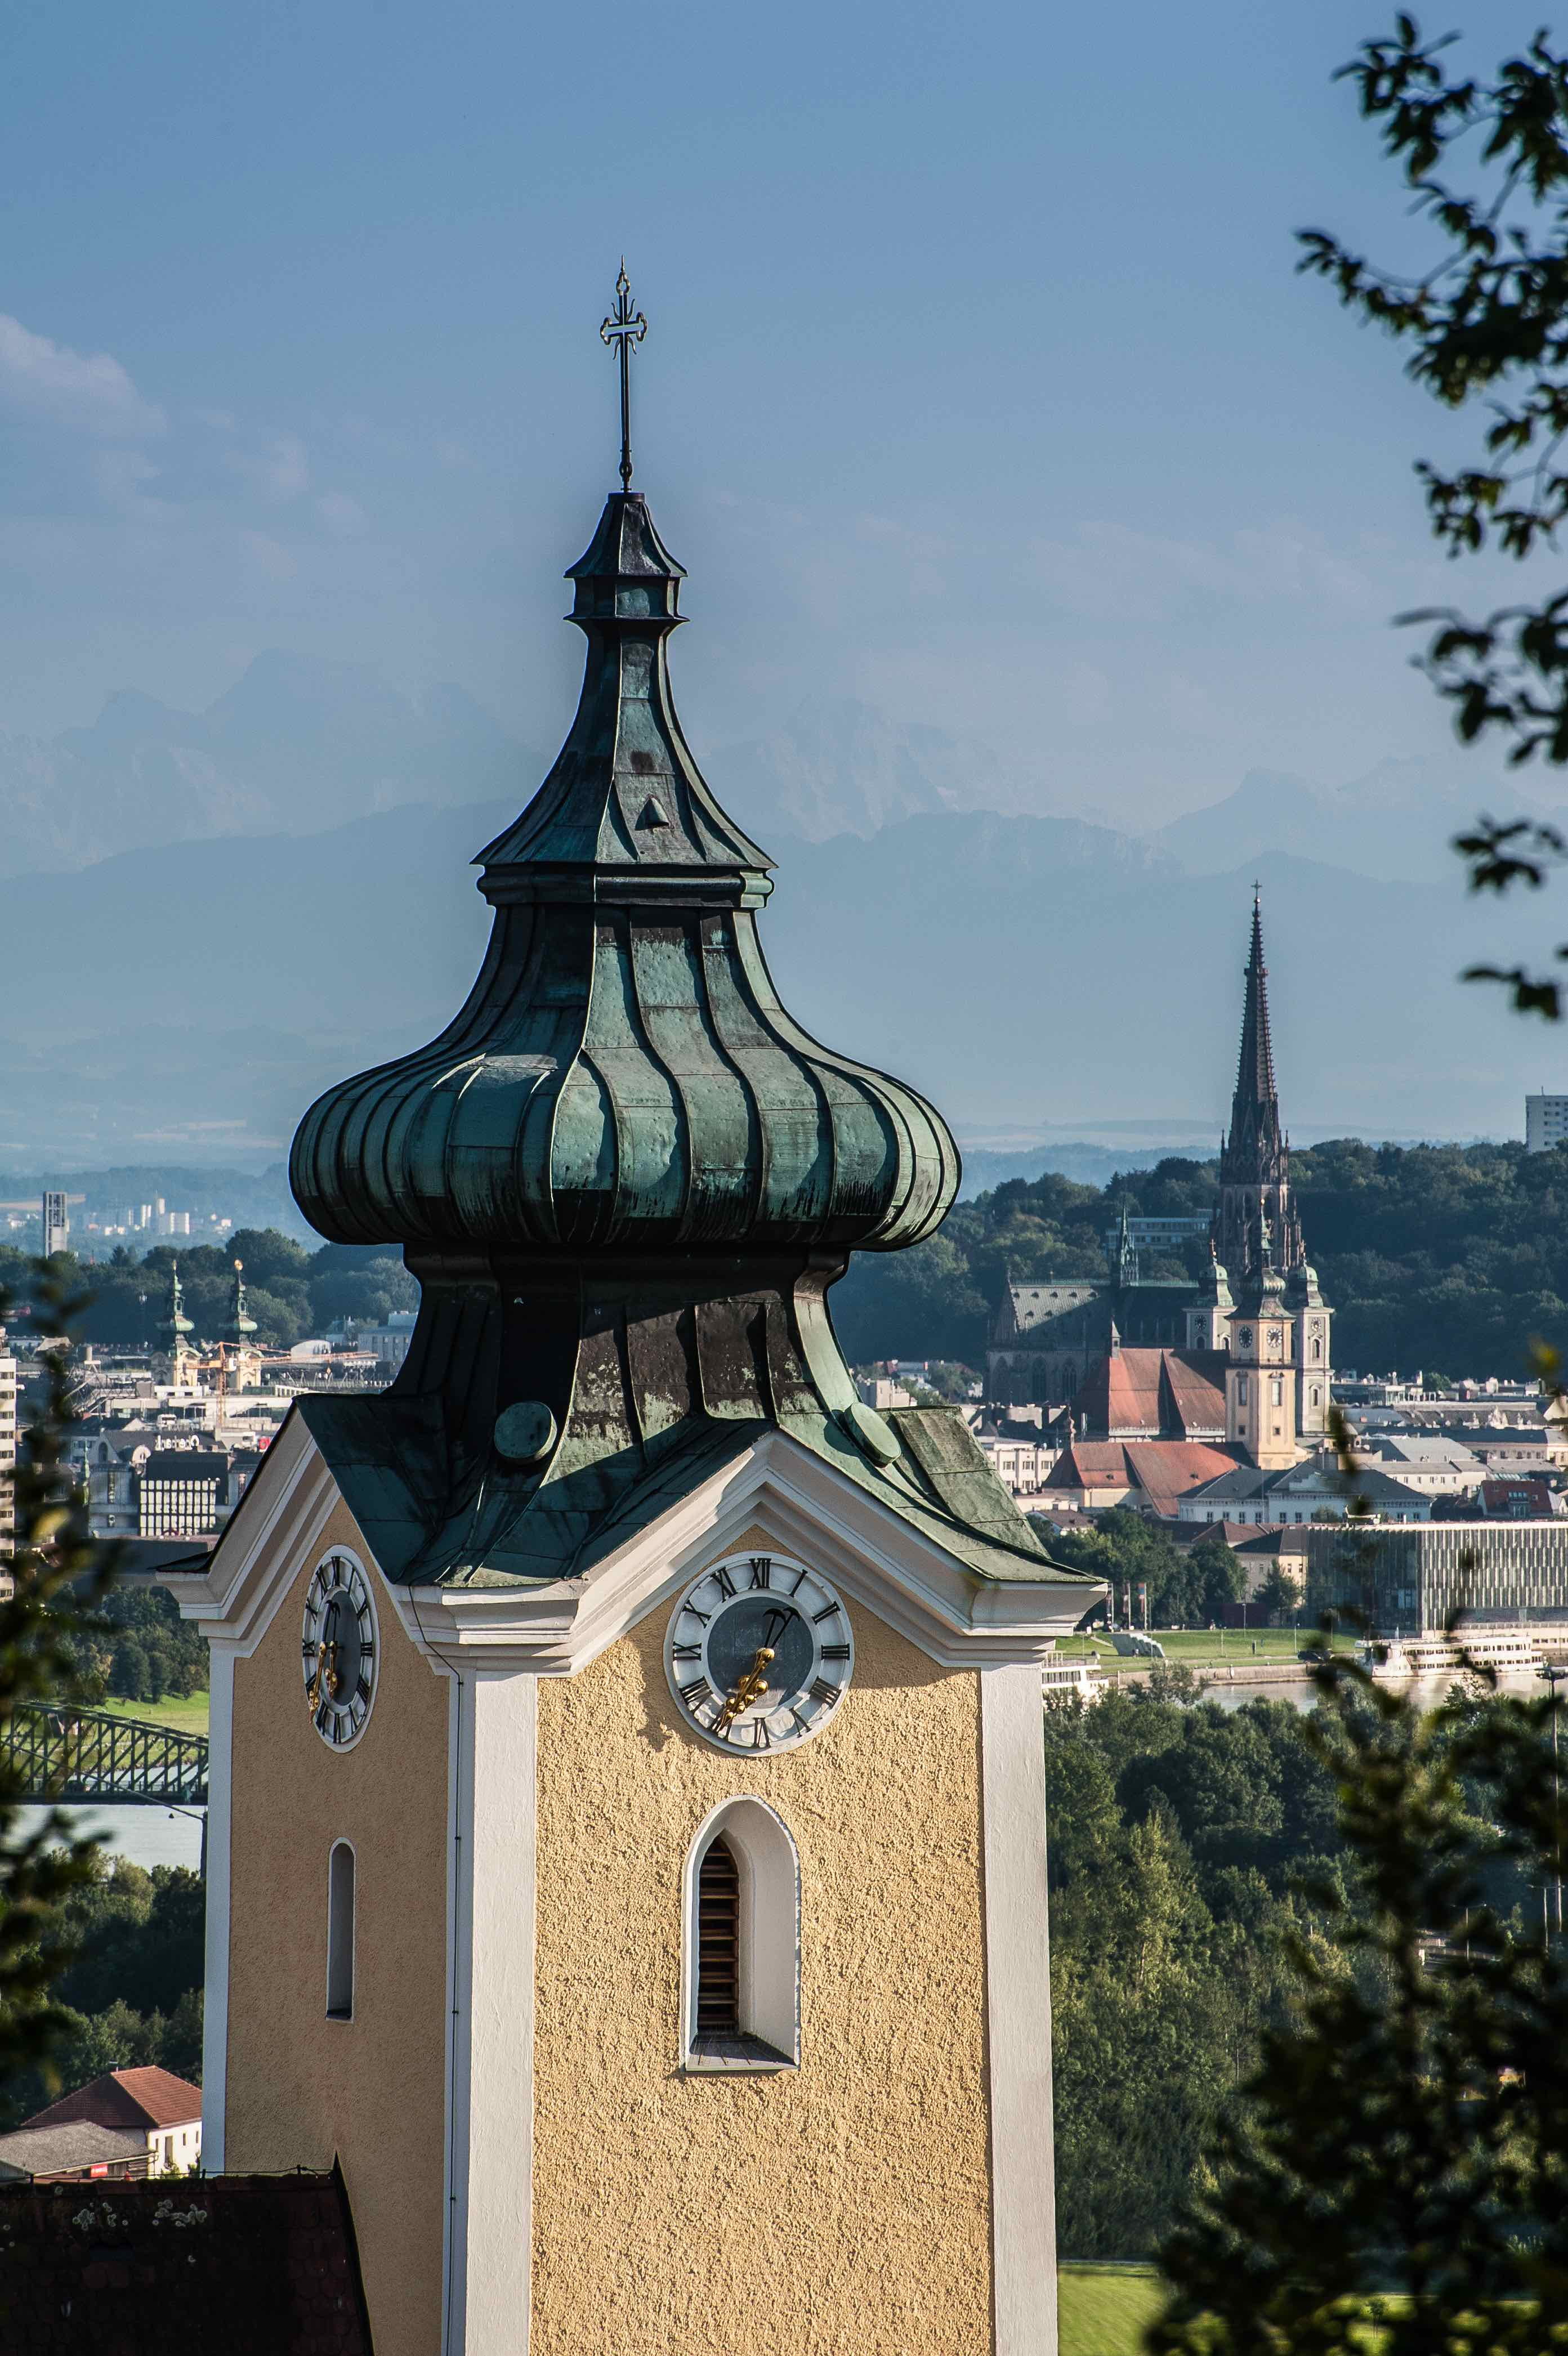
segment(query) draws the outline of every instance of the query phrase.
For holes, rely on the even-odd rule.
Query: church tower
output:
[[[384,1394],[298,1398],[202,1574],[168,1580],[213,1651],[204,2158],[216,2170],[343,2167],[379,2356],[1055,2356],[1055,2258],[1040,1662],[1104,1589],[1052,1563],[951,1409],[866,1409],[837,1348],[827,1298],[854,1249],[896,1250],[933,1232],[955,1196],[960,1163],[946,1124],[911,1087],[817,1044],[780,1004],[758,937],[771,866],[700,776],[675,714],[667,660],[682,578],[631,478],[624,391],[634,316],[623,276],[614,318],[624,388],[621,482],[569,576],[587,657],[577,717],[542,787],[478,859],[493,935],[468,1002],[431,1045],[332,1087],[303,1119],[290,1170],[302,1211],[331,1240],[400,1245],[423,1292],[407,1361]]]
[[[1292,1268],[1286,1279],[1285,1298],[1294,1323],[1297,1397],[1297,1432],[1303,1447],[1309,1451],[1327,1444],[1329,1430],[1332,1312],[1323,1299],[1316,1269],[1303,1258]]]
[[[1227,1440],[1243,1450],[1251,1462],[1267,1472],[1290,1468],[1303,1454],[1295,1437],[1296,1394],[1293,1322],[1286,1303],[1284,1283],[1273,1267],[1266,1225],[1262,1238],[1262,1258],[1256,1275],[1244,1282],[1230,1322],[1230,1354],[1226,1369]]]
[[[1187,1349],[1224,1353],[1230,1343],[1230,1323],[1234,1305],[1226,1268],[1220,1262],[1210,1240],[1210,1265],[1202,1281],[1197,1298],[1186,1310],[1186,1345]]]
[[[1240,1283],[1253,1284],[1262,1271],[1264,1223],[1272,1238],[1273,1264],[1287,1270],[1302,1258],[1300,1229],[1291,1195],[1288,1140],[1283,1132],[1273,1066],[1259,897],[1255,887],[1239,1065],[1230,1130],[1221,1145],[1220,1194],[1214,1235],[1219,1258]]]

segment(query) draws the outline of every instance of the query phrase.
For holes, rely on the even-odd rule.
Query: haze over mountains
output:
[[[1340,788],[1255,771],[1231,795],[1146,837],[1026,809],[1027,781],[1004,779],[974,743],[841,703],[815,708],[774,734],[703,755],[714,789],[780,862],[761,936],[787,1002],[819,1035],[915,1079],[987,1153],[992,1175],[1049,1138],[1203,1150],[1223,1119],[1230,1085],[1251,876],[1263,881],[1282,1086],[1297,1135],[1339,1128],[1379,1136],[1519,1134],[1523,1087],[1550,1082],[1565,1059],[1553,1033],[1506,1016],[1499,995],[1454,982],[1466,959],[1536,953],[1557,936],[1544,910],[1469,905],[1445,841],[1481,798],[1394,759]],[[544,769],[456,688],[412,702],[360,667],[265,655],[204,714],[180,714],[132,693],[112,697],[95,725],[29,750],[0,744],[9,986],[0,1003],[0,1155],[5,1163],[276,1159],[306,1103],[333,1076],[427,1038],[460,1004],[478,964],[489,919],[467,862],[532,791]]]

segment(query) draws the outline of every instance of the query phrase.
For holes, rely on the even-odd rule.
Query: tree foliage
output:
[[[1477,450],[1456,470],[1419,463],[1433,532],[1454,557],[1493,548],[1520,561],[1553,544],[1568,512],[1568,470],[1561,455],[1568,423],[1568,63],[1541,30],[1521,54],[1503,59],[1489,79],[1450,74],[1444,54],[1455,37],[1426,40],[1411,15],[1398,15],[1392,35],[1368,40],[1343,71],[1436,241],[1430,266],[1416,275],[1382,270],[1321,229],[1302,232],[1303,269],[1328,279],[1346,305],[1410,348],[1407,373],[1449,410],[1484,398],[1487,421]],[[1515,762],[1568,763],[1568,590],[1477,617],[1435,608],[1401,617],[1430,630],[1421,666],[1452,707],[1462,740],[1500,739]],[[1466,860],[1473,891],[1541,886],[1568,850],[1558,830],[1530,820],[1482,818],[1455,846]],[[1466,976],[1508,983],[1516,1008],[1562,1019],[1562,984],[1549,975],[1484,967]]]
[[[1318,1674],[1326,1705],[1305,1726],[1305,1746],[1330,1783],[1343,1849],[1335,1871],[1316,1876],[1314,1933],[1286,1924],[1283,1946],[1295,1980],[1282,2015],[1262,2023],[1257,2068],[1209,2133],[1162,2261],[1175,2294],[1150,2345],[1173,2356],[1348,2356],[1374,2345],[1387,2356],[1518,2356],[1568,2343],[1568,1971],[1561,1940],[1543,1937],[1541,1891],[1563,1871],[1563,1821],[1550,1729],[1554,1704],[1463,1689],[1429,1715],[1344,1663]],[[1367,2333],[1369,2305],[1379,2307],[1376,2343]]]
[[[62,2019],[50,2069],[23,2068],[0,2089],[0,2131],[15,2126],[49,2100],[56,2088],[73,2089],[111,2069],[153,2063],[200,2083],[205,1889],[199,1875],[186,1869],[157,1867],[148,1871],[122,1858],[107,1860],[100,1856],[66,1900],[43,1959],[59,1969],[52,1992]]]
[[[81,1304],[59,1273],[38,1264],[33,1278],[33,1331],[53,1345],[40,1354],[46,1381],[24,1428],[16,1472],[16,1541],[10,1563],[14,1591],[0,1600],[0,1726],[22,1704],[89,1698],[83,1685],[84,1655],[115,1573],[114,1554],[89,1538],[86,1516],[63,1454],[70,1424],[65,1347]],[[70,2024],[51,1987],[69,1956],[68,1904],[97,1872],[98,1844],[75,1835],[62,1812],[50,1809],[33,1831],[24,1829],[17,1772],[0,1761],[0,2084],[30,2064],[45,2066]],[[12,1297],[0,1292],[0,1324],[15,1312]]]
[[[85,1290],[77,1323],[80,1338],[99,1344],[135,1348],[157,1344],[160,1324],[168,1313],[171,1271],[177,1260],[184,1306],[199,1342],[217,1341],[230,1320],[234,1259],[243,1261],[248,1309],[263,1347],[286,1349],[306,1335],[322,1333],[340,1321],[380,1324],[392,1312],[417,1307],[418,1287],[399,1258],[383,1249],[328,1245],[313,1253],[274,1229],[236,1231],[225,1245],[188,1248],[160,1243],[139,1258],[121,1246],[106,1263],[79,1264],[72,1255],[59,1256],[59,1279]],[[19,1281],[27,1265],[21,1254],[0,1247],[0,1281]]]
[[[1291,1974],[1278,1933],[1311,1925],[1289,1890],[1294,1870],[1333,1871],[1338,1847],[1329,1778],[1302,1739],[1300,1715],[1281,1703],[1251,1702],[1235,1713],[1155,1697],[1144,1687],[1047,1711],[1046,1738],[1049,1818],[1058,2231],[1063,2254],[1078,2258],[1144,2254],[1156,2245],[1190,2188],[1218,2105],[1255,2064],[1264,2025],[1283,2019]]]
[[[1532,1371],[1529,1337],[1539,1336],[1568,1351],[1568,1151],[1527,1155],[1521,1144],[1396,1147],[1340,1139],[1293,1153],[1293,1175],[1310,1254],[1336,1312],[1335,1353],[1338,1365],[1380,1369],[1442,1365],[1458,1375],[1519,1376]],[[982,1365],[992,1317],[1009,1273],[1024,1281],[1056,1277],[1108,1281],[1102,1238],[1122,1207],[1145,1216],[1208,1215],[1218,1190],[1217,1165],[1174,1157],[1095,1189],[1048,1173],[1035,1182],[1015,1181],[954,1206],[938,1237],[896,1255],[859,1254],[832,1297],[835,1326],[854,1363],[889,1357],[952,1357]],[[1188,1273],[1183,1261],[1144,1261],[1144,1276]]]
[[[1219,1531],[1207,1532],[1188,1549],[1179,1548],[1166,1529],[1129,1508],[1116,1507],[1100,1516],[1094,1528],[1050,1533],[1047,1542],[1056,1561],[1113,1582],[1147,1586],[1151,1625],[1165,1627],[1207,1626],[1222,1621],[1225,1604],[1239,1600],[1245,1590],[1245,1568]]]

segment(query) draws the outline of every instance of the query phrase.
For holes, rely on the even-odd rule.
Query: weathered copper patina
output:
[[[295,1137],[290,1175],[305,1215],[337,1242],[401,1242],[423,1298],[410,1355],[392,1391],[381,1398],[300,1402],[386,1572],[411,1580],[490,1584],[569,1576],[743,1451],[768,1427],[788,1431],[989,1578],[1057,1577],[956,1414],[910,1411],[886,1422],[862,1407],[832,1333],[826,1295],[854,1248],[896,1249],[932,1233],[954,1198],[961,1165],[948,1128],[916,1090],[816,1043],[781,1006],[757,934],[771,862],[717,804],[684,740],[671,696],[667,659],[683,573],[660,539],[641,494],[612,494],[586,553],[569,572],[587,657],[578,712],[561,754],[532,802],[478,860],[495,919],[487,958],[466,1007],[431,1046],[334,1087],[309,1110]]]

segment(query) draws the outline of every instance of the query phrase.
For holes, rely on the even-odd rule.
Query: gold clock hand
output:
[[[328,1697],[336,1699],[341,1687],[341,1676],[337,1665],[338,1647],[337,1642],[323,1639],[317,1647],[316,1673],[306,1689],[308,1706],[313,1712],[319,1707],[324,1684]]]
[[[751,1705],[766,1689],[768,1666],[775,1657],[775,1647],[765,1645],[758,1648],[749,1668],[726,1697],[715,1724],[715,1731],[727,1732],[740,1713]]]

